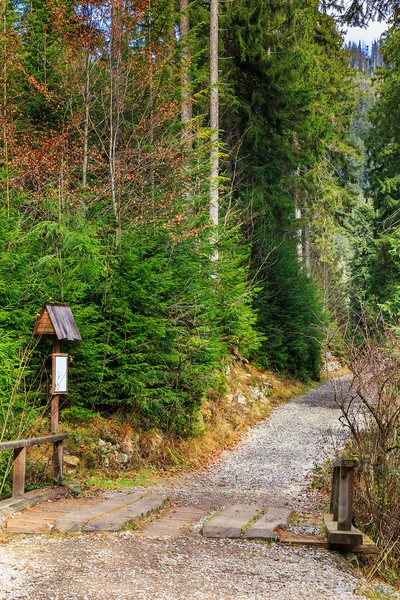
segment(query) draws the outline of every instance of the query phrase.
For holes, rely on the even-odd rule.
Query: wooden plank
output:
[[[279,541],[284,544],[295,545],[304,545],[312,547],[325,549],[329,549],[329,542],[325,539],[314,536],[307,534],[295,534],[291,532],[282,531],[278,530]]]
[[[42,502],[55,499],[68,492],[67,488],[61,486],[52,487],[39,489],[30,491],[25,493],[24,498],[25,503],[25,507],[29,506],[33,506]]]
[[[26,447],[21,448],[15,448],[14,451],[13,473],[13,477],[12,498],[20,498],[24,496],[25,486],[25,477],[26,455]]]
[[[337,467],[348,467],[355,468],[357,465],[357,460],[353,459],[349,459],[341,458],[336,461],[335,460],[334,466]]]
[[[206,511],[197,507],[190,506],[186,507],[182,506],[175,506],[162,516],[154,519],[141,527],[138,533],[143,537],[154,537],[159,538],[163,537],[174,538],[178,538],[187,535],[189,530],[202,518],[206,516]]]
[[[57,520],[71,511],[91,505],[101,503],[105,499],[97,498],[72,498],[66,495],[69,492],[67,488],[60,487],[56,488],[47,488],[26,493],[24,499],[19,500],[20,506],[13,506],[17,503],[15,499],[12,506],[4,507],[0,507],[0,515],[7,517],[5,521],[0,522],[0,531],[14,533],[17,528],[19,533],[36,533],[40,532],[41,525],[45,522],[47,532],[49,529],[46,524],[50,523],[53,529]],[[24,507],[30,510],[24,511]]]
[[[354,553],[363,554],[376,554],[378,553],[378,549],[376,545],[371,539],[364,535],[363,536],[363,543],[360,545],[355,547],[350,550]]]
[[[210,519],[203,527],[203,534],[205,537],[218,538],[237,538],[241,537],[243,529],[264,509],[262,505],[238,505],[230,505],[220,513]]]
[[[21,510],[25,507],[25,498],[9,498],[0,502],[0,517],[6,517]]]
[[[331,550],[349,552],[349,550],[356,554],[377,554],[377,548],[371,539],[364,535],[362,544],[350,548],[347,546],[331,545],[328,541],[316,536],[308,534],[296,534],[292,532],[277,530],[281,544],[302,545],[318,548],[329,549]]]
[[[64,516],[56,522],[56,530],[61,532],[76,531],[82,527],[90,520],[109,512],[116,511],[125,506],[139,500],[145,494],[142,492],[137,492],[135,493],[116,497],[104,502],[102,502],[93,506],[89,506],[80,510],[76,510]]]
[[[161,509],[167,500],[165,496],[156,495],[154,496],[145,496],[138,500],[128,505],[123,507],[117,511],[101,515],[90,520],[82,528],[83,532],[104,531],[120,531],[128,523],[132,523],[139,520],[144,517],[153,512]]]
[[[35,326],[33,334],[35,337],[43,335],[55,335],[55,331],[46,307],[44,306],[41,311],[40,315]]]
[[[278,528],[284,529],[287,525],[293,513],[293,511],[289,509],[271,508],[255,522],[244,532],[244,537],[250,539],[255,539],[278,540],[279,537],[275,530]]]
[[[337,530],[337,522],[333,520],[333,514],[325,515],[324,520],[326,526],[328,530],[328,538],[331,548],[338,546],[341,550],[344,547],[350,548],[362,545],[363,541],[363,536],[362,532],[353,526],[352,526],[350,531]]]
[[[40,323],[37,328],[37,335],[55,335],[55,331],[54,328],[50,322],[50,324]]]
[[[66,492],[66,488],[60,487],[56,487],[54,488],[45,488],[38,490],[32,490],[25,493],[23,497],[19,498],[10,498],[0,502],[0,516],[8,516],[24,509],[24,508],[33,506],[40,503],[57,497]]]
[[[68,436],[68,434],[59,434],[55,435],[52,435],[34,438],[30,438],[5,442],[0,442],[0,451],[7,450],[11,450],[19,448],[25,448],[37,445],[48,443],[53,443],[58,441],[65,440]]]

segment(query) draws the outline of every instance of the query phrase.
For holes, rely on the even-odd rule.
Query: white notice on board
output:
[[[54,382],[54,393],[67,393],[67,381],[68,359],[68,355],[55,355]]]

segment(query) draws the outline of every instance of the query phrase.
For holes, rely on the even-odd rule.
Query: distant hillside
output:
[[[383,66],[383,58],[381,53],[382,43],[380,40],[374,40],[371,46],[368,46],[365,41],[359,39],[359,43],[352,41],[345,46],[350,51],[351,57],[351,67],[367,72],[371,73],[375,72],[376,68]]]

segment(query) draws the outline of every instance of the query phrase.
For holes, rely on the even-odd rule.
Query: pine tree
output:
[[[298,258],[298,226],[293,218],[296,203],[301,224],[307,231],[307,263],[311,265],[311,271],[328,294],[329,270],[334,261],[332,236],[335,230],[336,215],[351,198],[344,185],[348,176],[345,165],[355,152],[345,140],[352,109],[351,75],[341,39],[332,18],[319,13],[317,3],[294,2],[289,8],[255,2],[227,4],[221,18],[223,24],[224,66],[221,116],[229,157],[227,172],[235,176],[232,180],[233,198],[240,213],[245,237],[251,245],[253,273],[260,289],[257,302],[260,318],[259,325],[267,340],[258,359],[282,366],[287,358],[293,369],[304,376],[307,372],[316,377],[319,353],[309,347],[316,364],[307,363],[307,352],[299,352],[293,360],[288,358],[299,340],[318,338],[318,328],[324,323],[318,292],[313,282],[304,283],[307,274]],[[292,337],[291,324],[298,307],[288,301],[285,289],[285,280],[301,305],[303,293],[312,307],[307,320],[297,327],[297,333]],[[275,268],[287,271],[287,277],[278,278]],[[322,274],[319,267],[321,260],[324,265]]]
[[[390,314],[395,318],[398,313],[398,292],[400,281],[400,270],[398,233],[400,198],[400,178],[399,174],[400,154],[400,122],[397,108],[400,100],[398,83],[400,68],[399,20],[397,16],[387,33],[382,51],[384,63],[391,66],[379,71],[378,79],[377,100],[371,114],[371,127],[367,144],[369,159],[368,171],[370,192],[376,213],[375,232],[377,248],[376,259],[371,271],[372,283],[372,290],[376,295],[380,303],[384,303]]]

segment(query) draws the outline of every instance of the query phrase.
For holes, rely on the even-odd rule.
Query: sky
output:
[[[353,41],[357,42],[360,40],[364,40],[367,45],[371,45],[372,41],[375,39],[379,39],[380,35],[384,32],[387,27],[387,23],[371,22],[368,27],[364,29],[357,27],[353,27],[348,29],[344,37],[346,42]]]

